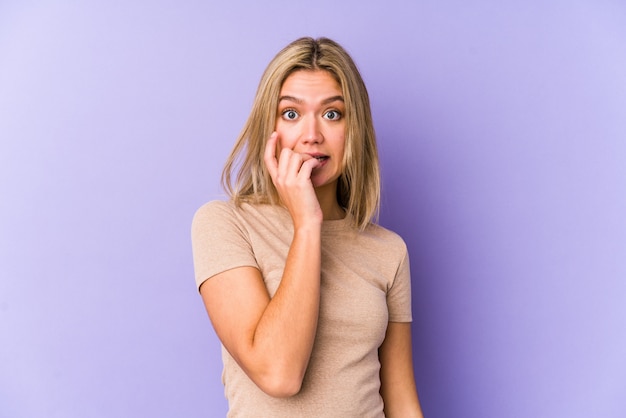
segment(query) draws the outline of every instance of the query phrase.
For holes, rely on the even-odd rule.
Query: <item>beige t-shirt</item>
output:
[[[373,223],[362,232],[351,226],[349,218],[324,222],[322,228],[321,292],[318,328],[311,357],[300,393],[290,398],[272,398],[260,390],[248,377],[223,347],[222,354],[224,364],[223,381],[229,405],[228,417],[263,417],[280,418],[335,417],[350,418],[384,417],[380,386],[378,349],[384,339],[388,322],[408,322],[412,321],[410,279],[408,255],[405,242],[396,234]],[[196,282],[198,286],[218,273],[241,266],[253,266],[260,270],[270,295],[274,295],[279,285],[293,233],[292,221],[287,210],[279,206],[243,204],[239,209],[232,202],[214,201],[203,205],[195,215],[192,227],[192,239]]]

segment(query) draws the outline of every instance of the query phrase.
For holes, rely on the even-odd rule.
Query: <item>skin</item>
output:
[[[294,233],[281,282],[273,298],[269,297],[260,272],[253,267],[242,267],[223,272],[204,282],[200,290],[207,310],[217,334],[225,347],[250,378],[266,393],[275,397],[289,397],[299,392],[312,350],[319,314],[321,259],[321,228],[323,220],[342,219],[346,214],[336,201],[337,181],[341,173],[345,142],[345,104],[340,86],[328,71],[301,71],[293,72],[285,81],[280,91],[276,130],[267,141],[264,161],[284,207],[289,211],[294,224]],[[422,417],[413,376],[410,323],[389,323],[385,340],[379,350],[381,365],[381,391],[387,417]]]
[[[309,214],[321,210],[323,219],[339,219],[346,216],[336,199],[337,180],[341,174],[345,142],[345,106],[341,88],[331,75],[324,71],[297,71],[287,78],[283,84],[279,97],[276,131],[268,143],[265,159],[268,169],[283,203],[290,210],[293,219],[296,210],[306,208]],[[301,166],[300,175],[306,178],[307,200],[303,202],[292,202],[289,186],[283,182],[289,181],[285,168]],[[278,142],[279,164],[268,151],[274,146],[274,139]],[[322,163],[311,156],[321,156],[327,157]]]

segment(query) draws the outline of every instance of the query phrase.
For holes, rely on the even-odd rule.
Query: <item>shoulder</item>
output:
[[[380,225],[374,223],[370,223],[362,233],[389,250],[398,253],[404,253],[408,250],[406,244],[403,238],[397,233]]]
[[[283,227],[290,219],[287,212],[271,205],[263,204],[252,204],[243,202],[239,205],[232,201],[227,201],[215,200],[204,204],[198,209],[194,215],[192,226],[193,230],[210,228],[213,229],[235,228],[245,230],[261,225],[272,225],[276,227]]]
[[[236,213],[237,209],[234,203],[230,201],[215,200],[206,203],[199,208],[194,214],[192,222],[192,233],[194,234],[204,232],[213,231],[224,228],[227,225],[237,223],[237,217]]]
[[[377,263],[387,265],[398,265],[406,258],[408,253],[406,244],[402,237],[395,232],[379,225],[371,223],[363,230],[352,229],[350,233],[344,234],[340,240],[334,240],[328,243],[333,248],[339,246],[346,247],[361,254],[361,257],[365,257]]]
[[[215,201],[210,201],[204,204],[195,212],[194,217],[194,221],[197,219],[201,219],[210,218],[216,216],[232,215],[236,208],[233,202],[231,201],[213,200]]]

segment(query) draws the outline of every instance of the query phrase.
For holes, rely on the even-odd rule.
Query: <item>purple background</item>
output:
[[[415,368],[422,404],[428,418],[543,417],[626,417],[626,55],[626,5],[619,1],[318,1],[314,2],[90,1],[17,1],[0,2],[0,416],[14,418],[53,417],[210,417],[225,415],[219,345],[194,286],[189,231],[192,214],[203,202],[222,196],[218,181],[223,163],[248,113],[261,71],[279,49],[300,35],[329,36],[343,44],[356,59],[370,90],[383,167],[384,197],[381,223],[401,233],[410,247],[413,273]]]

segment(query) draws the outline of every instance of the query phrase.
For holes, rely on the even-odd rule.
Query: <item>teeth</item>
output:
[[[314,157],[319,161],[321,161],[327,158],[323,156],[318,156],[320,157]]]

